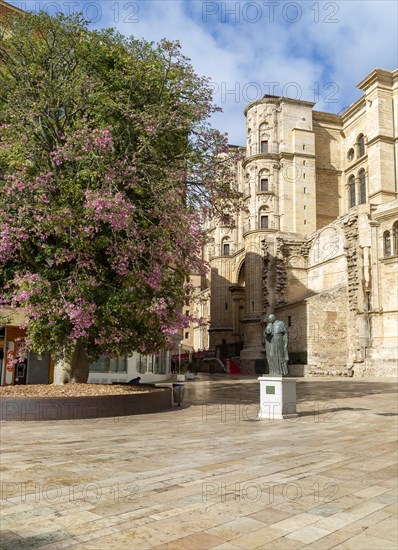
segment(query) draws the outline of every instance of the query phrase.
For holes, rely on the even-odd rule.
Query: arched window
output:
[[[363,204],[366,203],[366,180],[365,171],[366,170],[362,169],[359,172],[359,204]]]
[[[394,255],[398,255],[398,220],[394,222],[392,231],[393,235],[393,253]]]
[[[354,159],[354,155],[355,153],[353,148],[350,148],[347,154],[347,157],[349,161],[352,161]]]
[[[265,168],[261,170],[260,170],[258,174],[258,191],[261,192],[268,192],[270,188],[269,183],[270,185],[269,174],[269,170]]]
[[[267,122],[265,121],[260,124],[258,131],[259,153],[267,154],[269,150],[269,147],[268,149],[270,135]]]
[[[226,238],[222,240],[221,247],[221,254],[224,256],[229,256],[231,251],[230,248],[230,244],[228,238]]]
[[[261,176],[260,174],[259,187],[259,191],[261,192],[265,192],[269,190],[269,178],[262,174]]]
[[[268,229],[269,227],[269,219],[268,210],[266,207],[262,207],[259,212],[259,228],[262,229]]]
[[[365,155],[365,142],[364,135],[362,134],[360,134],[357,139],[357,145],[358,157],[361,157]]]
[[[349,208],[355,206],[356,202],[355,183],[355,178],[353,174],[349,179],[348,181],[349,189]]]
[[[391,256],[391,240],[390,233],[389,231],[385,231],[383,234],[383,242],[384,256],[387,257]]]

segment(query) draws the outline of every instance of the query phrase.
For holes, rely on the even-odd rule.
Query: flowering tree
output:
[[[50,351],[56,356],[55,383],[88,380],[88,356],[129,354],[135,350],[149,354],[167,345],[169,335],[189,322],[180,311],[189,298],[188,274],[205,270],[199,253],[205,238],[202,221],[207,214],[227,216],[236,207],[238,195],[234,189],[231,153],[225,137],[209,126],[208,119],[214,109],[207,80],[196,75],[177,44],[163,41],[158,45],[123,37],[111,30],[91,31],[79,16],[51,18],[43,13],[9,21],[7,32],[0,35],[0,298],[26,311],[27,348],[39,353]]]

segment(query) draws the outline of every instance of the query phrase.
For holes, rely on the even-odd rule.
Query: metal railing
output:
[[[256,155],[279,154],[279,145],[269,144],[262,152],[260,145],[252,145],[247,148],[246,153],[246,158],[249,157]]]
[[[251,231],[263,230],[263,231],[275,229],[276,225],[274,220],[271,220],[268,225],[268,227],[261,227],[259,221],[245,224],[241,229],[241,232],[242,236]]]

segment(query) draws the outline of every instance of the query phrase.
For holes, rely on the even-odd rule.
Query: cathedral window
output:
[[[348,184],[349,184],[349,206],[350,208],[354,206],[355,206],[356,202],[355,183],[355,178],[352,174],[352,176],[350,176]]]
[[[355,153],[353,148],[350,148],[347,154],[347,157],[349,161],[352,161],[354,158]]]
[[[269,189],[269,182],[268,178],[261,177],[260,180],[260,191],[263,192],[268,191]]]
[[[260,228],[263,229],[268,229],[269,225],[269,219],[268,215],[262,214],[260,216]]]
[[[365,155],[365,139],[363,134],[360,134],[357,139],[357,145],[358,157],[361,157]]]
[[[366,170],[362,169],[359,172],[359,204],[363,204],[366,203],[366,180],[365,171]]]
[[[225,256],[229,256],[231,252],[231,250],[230,241],[228,236],[226,236],[222,238],[221,245],[221,255]]]
[[[384,257],[388,257],[391,256],[391,240],[390,231],[385,231],[383,234],[383,241]]]
[[[393,240],[393,251],[394,255],[398,255],[398,220],[394,222],[392,230]]]
[[[268,141],[266,140],[262,140],[260,146],[260,152],[263,153],[268,153]]]

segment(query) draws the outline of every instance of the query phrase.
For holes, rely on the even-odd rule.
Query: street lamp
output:
[[[178,370],[178,374],[180,374],[181,366],[181,345],[182,347],[181,341],[178,345],[179,353]]]

